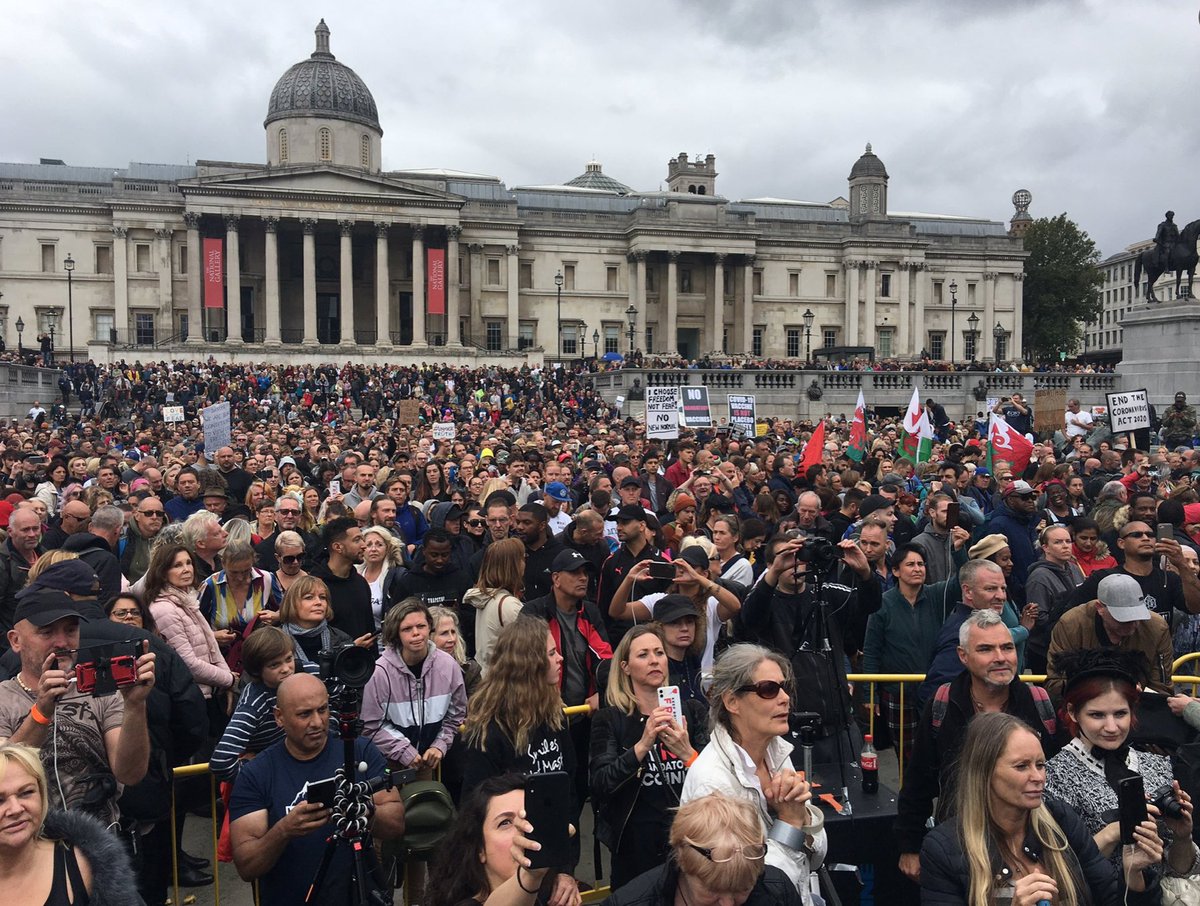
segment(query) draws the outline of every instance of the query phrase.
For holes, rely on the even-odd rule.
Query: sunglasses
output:
[[[1119,537],[1124,538],[1132,538],[1139,539],[1154,538],[1155,534],[1150,531],[1131,531]]]
[[[482,520],[468,520],[467,525],[474,527],[486,527],[486,521]]]
[[[278,515],[288,515],[297,516],[300,514],[300,510],[296,509],[277,509],[276,511]]]
[[[290,565],[300,562],[301,558],[299,555],[286,555],[278,558],[280,563]]]
[[[784,685],[777,681],[769,680],[765,680],[739,687],[734,691],[738,694],[754,693],[760,698],[766,700],[772,700],[778,697],[781,692],[784,691]]]

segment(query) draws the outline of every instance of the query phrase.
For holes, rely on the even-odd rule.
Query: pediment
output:
[[[286,168],[268,168],[203,177],[180,181],[179,186],[183,195],[192,194],[236,196],[243,193],[261,197],[277,194],[281,196],[300,194],[329,197],[374,196],[401,203],[406,199],[461,205],[467,200],[463,197],[420,182],[397,179],[392,177],[335,167],[321,166],[305,166]]]

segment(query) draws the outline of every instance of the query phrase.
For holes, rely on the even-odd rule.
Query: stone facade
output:
[[[275,88],[265,126],[268,165],[201,160],[192,166],[134,164],[120,170],[49,163],[0,165],[0,330],[11,346],[20,315],[28,344],[57,317],[56,345],[106,358],[154,348],[168,354],[248,356],[368,356],[470,360],[489,353],[573,358],[629,350],[629,311],[634,348],[697,357],[710,352],[801,358],[824,347],[872,347],[885,357],[994,358],[996,324],[1003,333],[1001,357],[1020,347],[1022,243],[998,220],[888,211],[888,171],[869,148],[853,166],[844,198],[820,204],[764,197],[733,202],[718,193],[716,156],[692,160],[685,154],[668,161],[668,191],[636,192],[604,175],[596,162],[569,184],[509,188],[497,178],[447,170],[380,171],[382,131],[367,87],[329,52],[329,32],[321,23],[313,56],[288,70]],[[202,307],[202,240],[221,240],[226,291],[224,308]],[[446,313],[427,314],[425,270],[430,249],[445,250]],[[67,327],[68,290],[63,261],[74,260],[71,288],[74,325]]]

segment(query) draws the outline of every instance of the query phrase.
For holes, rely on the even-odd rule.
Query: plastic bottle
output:
[[[862,788],[864,793],[871,794],[877,793],[879,788],[878,777],[878,756],[873,744],[873,736],[867,733],[864,737],[864,746],[860,758],[860,767],[862,775]]]

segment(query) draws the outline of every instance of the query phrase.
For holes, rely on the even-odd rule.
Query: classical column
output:
[[[427,346],[426,333],[425,268],[424,226],[415,225],[411,228],[413,232],[412,251],[412,346]]]
[[[226,230],[226,301],[227,305],[226,332],[226,344],[236,346],[242,344],[240,255],[239,232],[239,214],[226,214],[224,218]]]
[[[635,349],[646,351],[648,347],[646,342],[648,313],[647,290],[648,268],[647,252],[643,250],[637,250],[631,257],[630,284],[631,299],[637,310],[635,322],[635,334],[634,343]]]
[[[711,341],[710,349],[714,352],[723,352],[724,300],[724,266],[727,255],[723,253],[715,253],[714,258],[713,281],[713,289]]]
[[[867,259],[866,263],[865,288],[865,308],[863,322],[860,326],[860,337],[857,345],[876,347],[876,310],[877,270],[878,262],[873,259]]]
[[[129,340],[128,273],[127,227],[112,227],[111,231],[114,238],[113,260],[114,268],[114,287],[115,323],[122,343]]]
[[[339,222],[340,234],[340,265],[339,269],[340,283],[339,295],[340,319],[340,343],[344,346],[352,346],[355,342],[355,329],[356,323],[353,291],[352,240],[354,228],[354,220],[343,220]]]
[[[925,311],[928,303],[930,289],[928,276],[925,272],[925,263],[916,261],[913,265],[916,285],[916,302],[914,312],[912,344],[912,355],[918,355],[926,348]]]
[[[664,350],[667,355],[678,355],[677,329],[678,303],[678,271],[677,264],[680,253],[674,250],[667,251],[668,259],[666,321],[664,329],[666,333]]]
[[[199,229],[199,214],[194,212],[185,212],[183,217],[187,230],[187,288],[188,334],[186,343],[190,345],[200,345],[203,340],[203,311],[201,294],[203,261],[202,252],[202,244]]]
[[[1024,272],[1011,274],[1011,301],[1013,316],[1013,326],[1007,353],[1008,360],[1023,362],[1023,344],[1022,303]]]
[[[278,216],[263,216],[265,234],[264,251],[265,285],[264,311],[265,319],[265,344],[269,346],[281,346],[281,309],[278,252]]]
[[[160,311],[158,336],[163,339],[173,335],[173,273],[171,247],[171,241],[173,237],[173,229],[155,229],[158,249],[158,267]],[[64,329],[63,337],[68,335]]]
[[[744,257],[743,272],[742,344],[742,351],[746,354],[753,354],[754,309],[754,268],[756,257],[752,255]]]
[[[446,340],[447,346],[461,347],[460,324],[460,281],[459,243],[462,231],[461,226],[453,225],[447,228],[447,259],[446,293],[447,297],[446,310],[447,335]]]
[[[987,271],[983,273],[984,283],[984,315],[980,328],[980,335],[977,340],[976,356],[981,361],[985,361],[994,355],[994,340],[991,334],[995,324],[995,297],[996,281],[998,276],[996,272]]]
[[[859,332],[859,314],[858,310],[859,290],[859,269],[861,262],[856,259],[852,259],[845,262],[847,276],[846,283],[845,339],[844,345],[857,345]]]
[[[507,245],[507,349],[517,349],[519,345],[519,272],[518,245]]]
[[[376,222],[376,275],[375,279],[376,311],[376,346],[391,347],[390,284],[390,269],[388,240],[390,224],[386,222]]]
[[[470,259],[470,280],[469,295],[471,308],[470,317],[471,343],[476,346],[482,346],[485,338],[483,329],[481,292],[483,276],[483,256],[484,246],[479,243],[469,243],[468,248]]]
[[[318,343],[317,320],[315,245],[315,231],[318,221],[309,217],[301,220],[303,236],[303,345],[312,347]]]
[[[910,281],[911,275],[910,262],[906,260],[901,260],[898,272],[899,287],[898,294],[898,329],[897,342],[894,348],[894,355],[909,355],[910,331],[910,319],[911,313],[909,308],[910,296]]]

